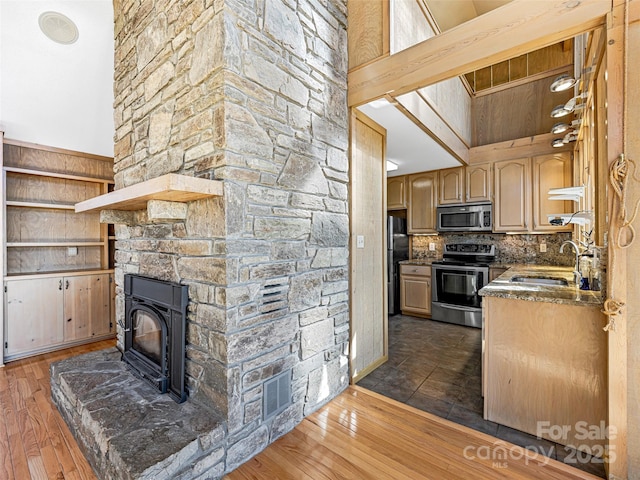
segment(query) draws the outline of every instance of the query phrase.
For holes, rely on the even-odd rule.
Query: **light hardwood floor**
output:
[[[279,439],[251,460],[227,476],[225,480],[259,479],[300,480],[340,479],[344,478],[381,480],[386,479],[522,479],[596,479],[600,478],[487,435],[418,410],[357,386],[352,386],[327,405],[303,420],[293,431]]]
[[[595,479],[599,478],[492,437],[418,410],[359,387],[352,386],[327,405],[303,420],[294,430],[278,440],[257,456],[227,476],[226,480],[254,479],[283,480],[352,478],[357,479],[522,479]],[[0,480],[78,479],[95,480],[95,476],[50,398],[49,363],[74,355],[110,347],[114,341],[104,341],[10,363],[0,370]]]
[[[83,353],[106,348],[115,344],[113,340],[107,340],[8,363],[4,368],[0,368],[0,480],[39,480],[43,479],[68,480],[74,479],[95,480],[96,478],[90,466],[84,457],[66,424],[51,401],[49,367],[52,362]]]

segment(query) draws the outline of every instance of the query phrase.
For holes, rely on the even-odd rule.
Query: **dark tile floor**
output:
[[[538,452],[599,476],[605,478],[604,466],[599,459],[587,457],[581,453],[558,444],[483,419],[483,400],[481,394],[481,330],[477,329],[401,315],[389,317],[389,361],[361,380],[358,385],[430,413]]]

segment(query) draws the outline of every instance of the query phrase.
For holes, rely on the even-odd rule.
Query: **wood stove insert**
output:
[[[185,328],[188,299],[188,286],[135,275],[126,274],[124,279],[125,307],[124,336],[124,346],[123,359],[134,373],[152,384],[162,393],[167,393],[178,403],[184,402],[187,396],[185,388]]]

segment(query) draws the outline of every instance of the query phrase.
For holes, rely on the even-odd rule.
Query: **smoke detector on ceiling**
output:
[[[73,44],[78,38],[78,30],[74,22],[63,14],[52,11],[48,11],[41,14],[38,20],[40,28],[47,37],[56,42],[62,44]]]

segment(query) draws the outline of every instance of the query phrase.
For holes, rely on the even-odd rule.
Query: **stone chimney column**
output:
[[[349,300],[348,279],[348,119],[346,101],[346,0],[319,2],[308,0],[204,1],[122,0],[115,2],[115,116],[116,128],[115,169],[116,189],[172,172],[224,181],[224,197],[188,202],[185,219],[151,220],[142,211],[134,214],[135,222],[116,227],[116,271],[119,318],[123,313],[122,281],[125,272],[189,284],[189,315],[187,329],[187,372],[191,399],[215,406],[227,420],[226,469],[231,470],[296,425],[303,418],[343,390],[348,382]],[[273,416],[265,412],[265,393],[274,379],[289,386],[289,396]]]

